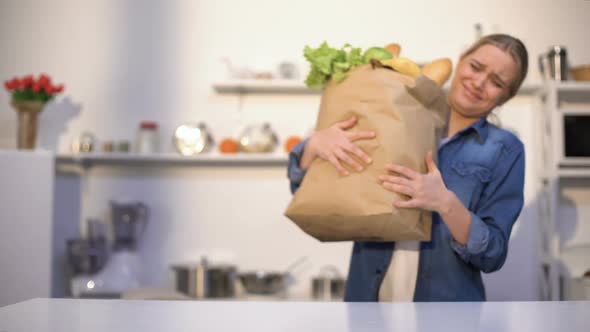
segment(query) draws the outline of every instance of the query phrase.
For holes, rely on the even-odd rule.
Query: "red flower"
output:
[[[18,89],[20,86],[20,81],[16,77],[12,79],[11,82],[12,89]]]
[[[34,75],[27,75],[20,77],[14,77],[10,80],[4,81],[4,87],[12,94],[19,93],[23,90],[28,91],[27,92],[17,97],[27,100],[39,100],[46,102],[52,99],[56,94],[64,91],[64,85],[62,84],[56,85],[52,84],[51,77],[45,73],[41,73],[36,79]]]
[[[26,88],[32,87],[34,80],[32,75],[26,75],[28,76],[24,76],[22,80],[25,89]]]
[[[44,86],[51,85],[51,80],[49,76],[45,74],[41,74],[39,77],[38,83],[43,87]]]
[[[13,80],[13,84],[15,88],[16,89],[23,89],[24,87],[22,80],[16,79]]]
[[[44,86],[44,90],[47,95],[51,95],[54,91],[54,87],[50,84],[48,84]]]

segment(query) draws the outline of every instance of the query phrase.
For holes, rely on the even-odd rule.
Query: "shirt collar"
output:
[[[475,131],[478,136],[479,140],[479,142],[483,144],[486,140],[488,136],[488,134],[489,128],[488,123],[485,117],[483,117],[468,127],[460,131],[458,134],[464,135],[472,131]]]

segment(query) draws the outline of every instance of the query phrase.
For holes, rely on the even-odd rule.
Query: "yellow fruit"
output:
[[[451,74],[452,70],[452,61],[447,58],[442,58],[433,61],[422,68],[422,74],[426,76],[437,83],[437,85],[442,86],[449,78]]]
[[[390,67],[402,74],[410,76],[415,78],[421,74],[421,69],[416,63],[409,59],[405,58],[394,58],[390,59],[381,61],[382,64]]]
[[[394,56],[392,57],[398,57],[401,51],[401,47],[399,44],[395,43],[392,43],[387,45],[386,44],[385,49],[388,51]]]

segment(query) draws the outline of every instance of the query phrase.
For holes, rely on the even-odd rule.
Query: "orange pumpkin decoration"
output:
[[[232,138],[226,138],[221,141],[221,142],[219,146],[219,151],[222,153],[228,154],[233,153],[237,153],[239,150],[239,146],[238,141]]]
[[[302,141],[302,138],[298,136],[290,136],[286,141],[284,147],[286,152],[288,153],[298,144]]]

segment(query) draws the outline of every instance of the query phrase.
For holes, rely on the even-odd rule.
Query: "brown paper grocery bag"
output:
[[[426,173],[425,156],[430,149],[436,155],[438,141],[447,123],[448,109],[445,94],[434,82],[424,76],[415,79],[398,73],[386,68],[373,68],[370,64],[353,69],[342,83],[330,82],[323,93],[317,123],[317,129],[322,129],[356,115],[359,123],[351,130],[376,131],[376,139],[356,141],[357,145],[372,157],[373,162],[360,173],[348,168],[350,175],[342,177],[330,163],[319,158],[313,161],[286,211],[285,215],[299,226],[305,232],[321,241],[367,241],[430,240],[431,226],[431,212],[415,209],[397,209],[392,205],[395,200],[408,199],[381,187],[378,177],[385,174],[384,165],[389,162],[395,162],[422,173]]]

